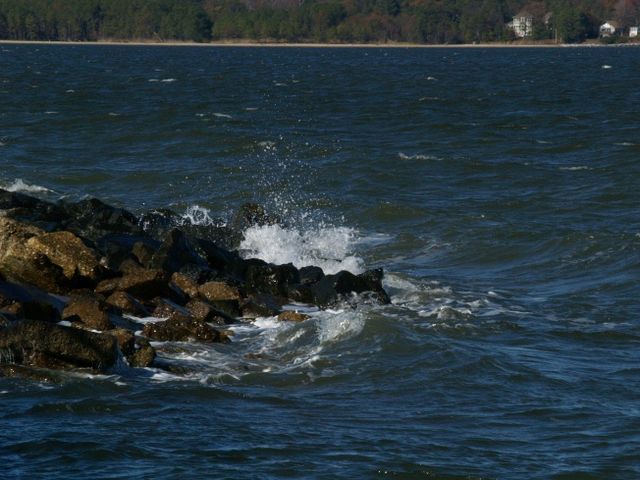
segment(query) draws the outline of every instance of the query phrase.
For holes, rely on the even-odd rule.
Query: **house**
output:
[[[601,37],[608,37],[614,35],[619,34],[623,31],[618,22],[611,20],[606,22],[599,27],[599,33]]]
[[[513,30],[517,38],[523,38],[532,36],[533,32],[533,15],[526,11],[522,11],[515,16],[514,16],[512,21],[506,25]]]
[[[631,38],[638,37],[639,29],[640,27],[636,26],[633,26],[629,28],[629,37]]]

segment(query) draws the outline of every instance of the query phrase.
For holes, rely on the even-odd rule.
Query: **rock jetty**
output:
[[[56,370],[82,369],[92,372],[107,372],[118,364],[133,367],[164,367],[154,363],[156,355],[152,342],[230,342],[226,325],[263,316],[274,316],[283,321],[305,321],[307,315],[283,310],[282,306],[295,301],[325,308],[359,294],[368,301],[388,303],[390,299],[381,284],[383,273],[379,268],[356,276],[346,271],[327,276],[318,266],[307,266],[299,269],[290,264],[276,265],[257,259],[244,259],[235,250],[246,227],[279,222],[258,205],[245,203],[227,226],[183,224],[179,215],[169,210],[155,210],[140,216],[94,199],[71,202],[50,202],[20,193],[0,189],[0,375],[29,375]],[[166,320],[145,323],[137,319],[154,317]]]

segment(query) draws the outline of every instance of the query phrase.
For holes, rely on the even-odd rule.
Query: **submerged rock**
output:
[[[174,314],[167,321],[146,324],[143,330],[143,334],[151,339],[161,341],[195,341],[208,343],[221,342],[226,341],[226,337],[202,320],[198,320],[189,316],[178,314]]]
[[[72,296],[64,310],[62,315],[63,319],[67,320],[73,323],[79,323],[79,326],[90,329],[103,331],[113,329],[113,324],[109,318],[108,310],[108,306],[105,301],[93,292],[84,292]]]

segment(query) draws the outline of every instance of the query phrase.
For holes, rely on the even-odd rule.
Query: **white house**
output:
[[[616,34],[620,34],[622,30],[618,22],[611,20],[601,25],[599,29],[599,33],[601,37],[608,37]]]
[[[629,28],[629,37],[632,38],[637,37],[639,32],[639,29],[640,27],[636,26],[633,26]]]
[[[533,16],[527,12],[523,11],[514,16],[511,22],[506,25],[513,30],[517,38],[523,38],[531,36],[533,33]]]

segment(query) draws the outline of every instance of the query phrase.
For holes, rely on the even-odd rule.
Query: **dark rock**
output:
[[[152,303],[155,307],[151,315],[158,318],[168,318],[175,314],[185,315],[189,315],[189,311],[185,308],[167,299],[161,298],[155,298]]]
[[[192,299],[186,305],[186,307],[192,317],[198,320],[204,321],[208,323],[213,323],[221,325],[235,323],[235,318],[220,310],[215,308],[214,306],[207,302],[202,300]]]
[[[217,225],[203,225],[187,223],[182,223],[179,228],[191,239],[197,244],[199,240],[209,241],[217,245],[222,248],[229,250],[236,249],[242,239],[241,232],[236,231],[229,227]]]
[[[73,322],[80,322],[84,328],[104,331],[105,330],[110,330],[114,328],[113,323],[109,320],[108,308],[107,304],[97,295],[91,292],[72,296],[62,315],[63,319]]]
[[[242,317],[248,318],[267,317],[278,315],[281,311],[280,304],[274,296],[267,294],[258,293],[250,296],[241,304],[241,311]]]
[[[131,213],[123,209],[108,205],[97,199],[93,198],[74,203],[68,203],[63,205],[69,217],[69,221],[66,228],[79,236],[95,241],[110,233],[127,234],[141,236],[144,232],[138,223],[138,219]]]
[[[180,289],[187,295],[191,298],[195,297],[199,294],[198,287],[198,282],[190,276],[180,272],[174,272],[171,278],[171,282]]]
[[[106,300],[106,303],[124,313],[139,317],[145,317],[150,315],[150,313],[144,305],[128,293],[120,291],[116,291],[109,296]]]
[[[114,365],[117,359],[117,342],[113,336],[94,333],[89,331],[33,320],[26,320],[11,325],[0,331],[0,348],[3,352],[3,359],[5,363],[13,363],[48,368],[90,368],[96,370],[103,371]]]
[[[17,192],[9,192],[0,188],[0,210],[4,210],[6,215],[20,222],[34,226],[48,232],[60,229],[62,223],[66,217],[66,212],[59,205],[39,199]]]
[[[309,304],[313,303],[314,299],[313,293],[309,285],[295,284],[297,285],[289,285],[287,289],[287,297],[291,300],[296,302]]]
[[[128,359],[129,363],[131,367],[144,368],[148,367],[152,365],[156,357],[156,350],[152,346],[148,345],[144,345],[134,352]]]
[[[231,224],[233,229],[240,232],[244,232],[248,228],[254,226],[274,225],[272,224],[280,223],[278,216],[267,214],[267,213],[263,206],[255,203],[245,203],[238,209],[233,218]]]
[[[219,342],[223,341],[222,335],[216,330],[203,321],[188,316],[175,314],[166,321],[146,324],[143,330],[144,335],[154,340],[163,341],[196,341],[208,343]]]
[[[382,269],[371,270],[357,276],[347,271],[342,271],[334,275],[328,275],[318,282],[310,287],[313,294],[313,303],[324,307],[333,304],[340,300],[342,296],[353,293],[358,294],[366,292],[372,292],[375,299],[381,303],[389,303],[389,298],[382,286],[381,282],[383,274]]]
[[[138,262],[142,265],[148,266],[151,262],[153,257],[160,245],[160,244],[156,242],[152,243],[149,241],[137,241],[133,246],[131,252]]]
[[[220,301],[239,301],[241,298],[240,292],[238,288],[225,282],[217,281],[211,281],[199,286],[198,291],[201,296],[211,302]]]
[[[322,268],[314,266],[307,266],[299,269],[300,281],[300,285],[309,285],[314,284],[321,280],[325,276]]]
[[[123,275],[134,275],[138,273],[148,269],[143,266],[136,260],[132,257],[127,257],[118,265],[117,270]]]
[[[159,243],[152,239],[144,236],[118,233],[110,233],[98,239],[95,243],[95,247],[103,258],[102,263],[112,270],[118,270],[123,262],[127,260],[134,259],[141,265],[146,265],[145,261],[140,260],[138,255],[147,250],[152,253],[158,248]],[[150,260],[150,256],[144,259]]]
[[[135,335],[129,330],[121,328],[117,328],[107,332],[105,332],[115,337],[117,341],[118,346],[121,352],[124,356],[128,357],[134,354],[135,350]]]
[[[253,259],[246,262],[248,264],[245,275],[246,288],[248,293],[267,293],[275,296],[286,297],[287,295],[288,286],[298,284],[300,279],[298,270],[291,264],[279,265],[268,264],[259,260]]]
[[[158,297],[170,296],[166,275],[163,271],[157,270],[141,270],[138,272],[125,275],[119,279],[116,286],[113,290],[125,291],[138,299],[149,300]]]
[[[171,273],[178,271],[186,264],[191,264],[203,267],[207,267],[207,263],[196,251],[184,233],[180,230],[176,229],[172,229],[166,236],[163,242],[151,259],[149,266],[152,268],[159,269]]]
[[[140,224],[145,232],[155,240],[162,240],[170,230],[176,227],[182,223],[182,218],[175,212],[169,209],[157,209],[141,215]]]
[[[26,286],[0,281],[0,309],[19,318],[55,322],[57,322],[61,320],[60,311],[63,307],[63,302],[35,287],[31,286]]]
[[[304,321],[312,317],[305,314],[293,311],[284,311],[277,316],[277,319],[281,321],[300,322]]]

